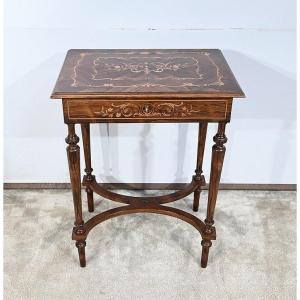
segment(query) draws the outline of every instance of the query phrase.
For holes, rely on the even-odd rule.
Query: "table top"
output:
[[[55,99],[68,98],[93,98],[128,97],[136,96],[149,98],[153,96],[170,98],[175,95],[182,97],[235,97],[239,98],[245,96],[220,50],[216,49],[72,49],[68,52],[51,97]]]

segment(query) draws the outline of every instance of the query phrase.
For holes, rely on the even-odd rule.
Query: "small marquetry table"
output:
[[[141,212],[164,214],[184,220],[196,228],[202,236],[202,248],[201,265],[204,269],[207,265],[209,249],[216,238],[216,231],[214,225],[214,214],[225,150],[224,144],[227,140],[225,133],[225,125],[230,121],[233,98],[245,97],[220,50],[214,49],[191,49],[169,50],[165,49],[93,50],[72,49],[68,52],[51,97],[55,99],[62,99],[64,120],[68,127],[68,135],[66,139],[70,178],[71,182],[75,215],[75,221],[71,238],[76,241],[81,267],[86,266],[85,249],[87,236],[96,225],[106,220],[122,215]],[[150,123],[154,122],[158,123],[197,122],[199,126],[197,160],[195,174],[190,182],[182,189],[167,195],[153,197],[137,197],[121,195],[103,187],[92,174],[90,139],[90,123]],[[213,141],[206,220],[202,221],[194,215],[176,208],[170,207],[165,204],[181,199],[194,192],[193,210],[198,211],[200,194],[205,182],[202,167],[208,122],[218,123],[218,129]],[[89,213],[94,211],[93,192],[106,198],[125,205],[98,214],[84,223],[82,211],[79,138],[75,132],[75,124],[81,125],[85,162],[85,174],[82,183],[86,188]]]

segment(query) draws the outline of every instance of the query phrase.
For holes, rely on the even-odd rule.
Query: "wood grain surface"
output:
[[[217,49],[137,49],[120,50],[105,49],[72,49],[68,52],[55,87],[50,98],[75,98],[98,97],[110,95],[126,96],[134,94],[138,96],[160,96],[170,97],[174,94],[178,95],[183,94],[193,97],[205,96],[226,97],[244,97],[244,93],[239,86],[221,51]]]

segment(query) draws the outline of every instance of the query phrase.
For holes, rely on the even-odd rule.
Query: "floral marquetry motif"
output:
[[[223,76],[210,53],[202,51],[190,53],[181,53],[171,55],[167,53],[158,51],[155,55],[149,55],[149,52],[132,51],[128,53],[118,53],[114,55],[105,52],[101,53],[81,53],[73,69],[73,74],[71,74],[72,82],[71,86],[76,87],[86,87],[95,88],[110,87],[114,89],[128,88],[133,89],[138,89],[148,87],[168,87],[191,87],[220,86],[224,85]],[[210,66],[210,72],[204,74],[200,66],[200,61],[204,61],[206,65]],[[86,78],[84,71],[86,65],[90,66],[88,71],[91,74]]]
[[[157,104],[159,103],[151,104],[137,104],[131,103],[116,105],[113,102],[111,105],[107,106],[104,105],[99,107],[100,109],[99,111],[95,111],[95,114],[101,117],[118,118],[123,117],[127,118],[134,117],[171,117],[169,116],[182,117],[189,116],[200,111],[195,109],[194,109],[192,105],[186,105],[182,102],[181,102],[177,104],[171,103],[167,103]]]
[[[149,62],[149,64],[146,60],[146,62],[139,63],[135,62],[131,63],[126,63],[122,62],[116,63],[103,63],[104,68],[108,71],[115,72],[125,72],[127,71],[135,73],[145,73],[143,74],[148,75],[152,72],[157,73],[161,73],[165,71],[177,71],[188,67],[190,65],[187,63],[181,64],[183,63],[169,62],[165,63],[161,62]],[[100,57],[94,61],[94,65],[98,67],[100,65],[101,67]],[[203,74],[198,73],[199,77],[199,78],[203,78]],[[94,77],[95,81],[97,79],[95,75]],[[96,68],[95,71],[96,73]]]

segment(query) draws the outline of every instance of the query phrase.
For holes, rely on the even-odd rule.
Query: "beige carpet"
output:
[[[217,232],[217,240],[213,241],[207,269],[200,269],[201,239],[199,233],[190,225],[172,217],[150,214],[139,214],[119,217],[105,222],[92,230],[87,241],[87,268],[79,268],[77,250],[71,238],[71,231],[73,220],[71,193],[65,190],[6,190],[4,202],[4,225],[5,233],[4,256],[4,300],[35,299],[125,299],[161,299],[165,300],[208,299],[296,299],[296,192],[220,191],[215,217]],[[114,206],[112,202],[96,197],[96,210],[100,212]],[[176,202],[176,206],[191,212],[192,197]],[[204,217],[207,193],[204,192],[197,216]],[[85,204],[84,209],[85,219],[89,216]]]

